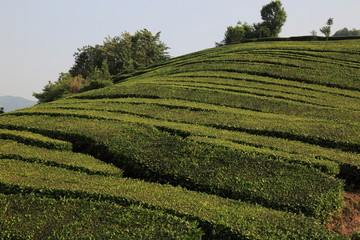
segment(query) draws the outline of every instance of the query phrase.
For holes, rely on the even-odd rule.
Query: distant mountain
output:
[[[0,96],[0,106],[4,107],[4,111],[7,112],[13,111],[15,110],[24,108],[32,106],[36,104],[37,102],[20,97],[8,96]]]

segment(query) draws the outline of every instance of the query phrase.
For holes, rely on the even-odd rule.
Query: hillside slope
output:
[[[325,225],[342,207],[344,190],[359,191],[360,180],[360,40],[327,42],[275,42],[249,43],[209,49],[173,59],[161,65],[153,67],[110,87],[87,92],[56,101],[0,115],[0,192],[0,204],[3,236],[23,236],[35,239],[38,234],[47,237],[62,236],[131,239],[151,239],[155,236],[161,239],[340,239],[341,236],[326,229]],[[81,216],[64,211],[63,204],[81,205],[96,204],[108,209],[111,216],[118,214],[122,216],[111,228],[105,224],[114,222],[114,217],[103,217],[106,230],[94,227],[99,220],[85,211]],[[56,210],[62,217],[47,225],[48,232],[40,232],[32,225],[38,216],[49,216]],[[25,221],[23,215],[32,216],[25,233],[18,232],[16,223]],[[13,198],[23,207],[17,213]],[[32,204],[41,205],[41,209],[30,211]],[[129,216],[127,224],[123,223],[125,216]],[[24,196],[32,200],[23,200]]]

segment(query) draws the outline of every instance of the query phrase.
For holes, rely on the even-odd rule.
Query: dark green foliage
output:
[[[287,15],[282,5],[281,1],[277,0],[278,1],[273,1],[270,3],[264,6],[261,10],[261,15],[263,22],[256,30],[259,29],[259,30],[261,34],[260,38],[263,37],[277,37],[280,32],[282,27],[286,21]]]
[[[278,37],[276,36],[272,36],[271,32],[268,26],[263,22],[259,23],[254,23],[253,26],[253,39],[257,39],[256,38],[260,39],[267,38],[265,39],[274,38]]]
[[[351,191],[355,190],[355,191],[359,189],[360,183],[360,164],[358,163],[357,163],[354,164],[342,162],[344,163],[340,163],[340,172],[338,176],[338,177],[343,179],[346,180],[346,186],[347,190]]]
[[[107,60],[105,59],[102,63],[101,67],[99,68],[95,66],[90,72],[86,79],[79,75],[74,77],[69,73],[61,73],[59,79],[55,83],[50,82],[45,86],[42,93],[33,93],[33,96],[39,99],[38,103],[50,102],[61,98],[68,94],[87,91],[93,89],[103,88],[104,87],[113,84],[113,81],[109,71]]]
[[[0,140],[0,158],[3,159],[5,158],[21,160],[25,162],[34,162],[50,166],[52,166],[78,171],[84,172],[90,174],[97,174],[109,176],[115,176],[122,177],[123,171],[113,165],[107,164],[88,155],[83,154],[79,153],[75,153],[70,151],[58,151],[60,150],[42,148],[26,145],[16,142],[8,140]]]
[[[113,80],[112,75],[132,74],[137,71],[162,62],[171,58],[166,51],[169,49],[164,43],[160,41],[160,31],[155,36],[149,31],[145,29],[136,32],[133,36],[128,31],[119,36],[105,38],[104,45],[86,46],[80,49],[74,54],[75,62],[69,73],[61,73],[59,78],[55,83],[50,82],[44,87],[42,93],[32,93],[39,101],[39,103],[50,102],[61,98],[65,95],[71,93],[83,92],[88,90],[101,88],[113,84]]]
[[[70,68],[69,72],[72,76],[76,76],[80,75],[84,77],[86,79],[95,68],[100,68],[105,58],[103,54],[102,47],[103,46],[97,45],[94,46],[85,46],[76,50],[78,51],[74,53],[75,62],[71,69]]]
[[[61,73],[57,81],[53,83],[49,81],[47,85],[46,84],[42,90],[42,93],[33,93],[33,96],[38,99],[38,103],[50,102],[61,98],[64,94],[64,93],[69,92],[70,86],[69,81],[68,83],[69,76],[68,74],[62,73]]]
[[[228,45],[236,43],[239,43],[245,40],[246,39],[252,38],[254,37],[253,30],[252,26],[251,26],[246,23],[244,23],[238,22],[238,23],[235,27],[231,26],[228,26],[227,30],[225,33],[225,37],[223,41],[219,43],[216,43],[217,46]]]
[[[121,163],[130,175],[155,181],[158,180],[175,184],[179,184],[188,188],[207,192],[230,198],[257,203],[270,207],[298,212],[317,217],[326,216],[326,212],[330,213],[341,205],[338,194],[342,187],[341,183],[324,177],[316,172],[304,167],[282,163],[278,161],[268,160],[266,156],[236,151],[225,148],[185,141],[178,137],[149,131],[142,128],[138,135],[134,129],[117,135],[111,140],[109,148],[118,158],[129,161]],[[327,200],[319,202],[311,197],[320,194],[327,195]],[[317,185],[312,186],[313,190],[309,189],[310,182]]]
[[[20,193],[25,194],[34,193],[53,198],[72,197],[90,199],[101,201],[107,200],[124,206],[137,205],[156,210],[164,210],[169,213],[189,219],[198,221],[206,235],[205,239],[297,239],[301,238],[308,239],[312,237],[318,239],[342,239],[330,232],[315,219],[284,212],[272,210],[238,201],[186,190],[180,187],[150,183],[133,180],[82,174],[56,168],[46,167],[35,164],[22,163],[12,160],[1,160],[0,165],[1,171],[8,169],[0,177],[0,191],[9,194]],[[162,229],[162,222],[158,228]]]
[[[120,36],[111,37],[107,37],[102,45],[91,46],[87,46],[80,49],[74,55],[75,59],[75,63],[69,72],[74,76],[80,75],[87,79],[90,76],[92,71],[96,68],[100,68],[104,60],[106,60],[108,64],[110,74],[113,75],[120,73],[130,73],[136,71],[134,70],[142,69],[169,59],[169,56],[167,52],[168,48],[164,43],[160,41],[160,32],[154,35],[146,29],[138,31],[133,35],[127,32],[122,33]]]
[[[110,85],[113,83],[110,72],[109,73],[109,68],[106,58],[102,63],[101,68],[96,67],[92,69],[88,77],[88,85],[87,85],[80,89],[80,91],[89,91],[87,90],[102,88]]]
[[[353,237],[352,235],[351,240],[360,240],[360,232],[353,234]]]
[[[333,36],[360,36],[360,30],[355,29],[355,28],[351,30],[346,29],[348,28],[344,28],[342,29],[337,31]]]
[[[72,144],[69,142],[59,140],[50,138],[39,134],[34,134],[29,132],[21,131],[5,130],[7,129],[0,129],[0,139],[9,139],[13,140],[30,145],[47,148],[61,150],[72,150]]]
[[[125,170],[127,176],[162,182],[168,182],[185,186],[191,189],[203,191],[223,196],[262,204],[270,207],[298,212],[323,219],[327,219],[339,206],[340,200],[338,193],[342,188],[342,183],[311,169],[295,165],[286,164],[272,160],[267,160],[267,156],[226,149],[205,144],[200,144],[156,131],[155,129],[140,125],[126,124],[119,122],[114,126],[112,122],[103,122],[102,127],[108,131],[116,133],[106,137],[108,140],[103,143],[108,150],[100,156]],[[82,126],[78,124],[84,120],[73,118],[76,128],[71,129],[67,126],[67,131],[79,133],[85,137],[92,137],[87,135],[84,128],[94,128],[99,120],[88,120],[86,124]],[[63,128],[61,122],[50,123],[49,119],[42,124],[42,129]],[[28,118],[26,126],[32,127],[31,118]],[[67,136],[68,140],[75,140],[73,136]],[[94,150],[97,146],[88,146]]]
[[[242,24],[240,21],[235,27],[230,26],[226,29],[224,41],[215,44],[218,46],[226,45],[243,42],[249,39],[262,38],[271,38],[278,37],[282,27],[286,21],[287,16],[281,2],[278,0],[270,3],[264,6],[261,10],[261,15],[263,22],[259,23],[255,23],[251,26],[246,23]]]
[[[196,222],[190,222],[180,218],[169,215],[160,211],[145,209],[139,206],[132,206],[124,207],[108,202],[99,202],[88,200],[76,200],[63,198],[58,200],[38,197],[35,195],[0,195],[0,239],[7,239],[89,239],[187,239],[200,239],[203,234],[198,227]]]

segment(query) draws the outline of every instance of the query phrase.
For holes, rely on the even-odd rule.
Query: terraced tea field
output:
[[[11,239],[85,238],[104,239],[343,239],[347,238],[324,227],[343,208],[343,191],[359,192],[360,185],[360,40],[345,40],[322,42],[257,42],[214,48],[175,58],[163,64],[153,67],[108,87],[70,96],[60,100],[0,115],[0,238]]]

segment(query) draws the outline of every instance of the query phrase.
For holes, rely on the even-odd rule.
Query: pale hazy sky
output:
[[[73,53],[82,46],[89,45],[101,44],[106,36],[116,36],[125,31],[133,33],[137,30],[146,28],[154,33],[161,31],[161,40],[169,46],[171,56],[177,56],[208,48],[214,47],[215,42],[222,40],[227,26],[236,25],[237,21],[252,23],[261,22],[260,9],[272,0],[0,0],[0,96],[9,95],[33,99],[32,93],[41,91],[48,81],[56,81],[60,72],[67,72],[74,62]],[[316,30],[320,34],[318,29],[324,25],[329,17],[334,17],[333,32],[345,27],[360,29],[360,0],[281,0],[287,13],[288,18],[280,36],[292,36],[309,35],[312,30]]]

